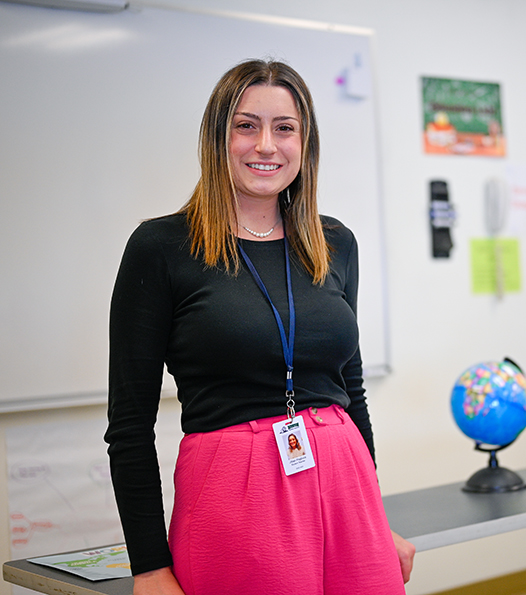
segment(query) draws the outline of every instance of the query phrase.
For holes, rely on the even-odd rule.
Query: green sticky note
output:
[[[497,294],[500,285],[502,292],[519,292],[521,288],[520,249],[519,240],[514,238],[471,239],[471,263],[472,291],[476,294]]]

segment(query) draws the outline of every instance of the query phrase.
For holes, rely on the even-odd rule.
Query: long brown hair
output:
[[[229,147],[233,117],[244,92],[250,85],[264,85],[281,86],[289,90],[295,102],[301,121],[302,147],[302,159],[299,173],[289,187],[280,193],[279,202],[289,242],[305,268],[313,276],[313,282],[322,284],[329,270],[329,251],[324,235],[317,207],[317,185],[319,154],[319,136],[312,98],[309,89],[300,75],[288,65],[280,61],[247,60],[227,71],[218,82],[210,97],[201,122],[199,141],[201,176],[189,201],[180,211],[186,214],[190,228],[192,253],[197,256],[202,250],[204,262],[211,267],[223,263],[227,270],[234,266],[234,272],[238,272],[240,264],[234,227],[237,223],[237,197],[230,164]]]

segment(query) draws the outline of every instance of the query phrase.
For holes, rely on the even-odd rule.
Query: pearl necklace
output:
[[[244,226],[242,226],[247,232],[259,238],[265,238],[269,236],[274,230],[277,224],[277,222],[269,231],[265,232],[256,232]]]

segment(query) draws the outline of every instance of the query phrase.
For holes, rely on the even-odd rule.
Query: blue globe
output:
[[[526,379],[519,369],[509,361],[499,363],[491,362],[478,364],[468,368],[459,378],[452,389],[451,402],[452,413],[458,427],[464,434],[478,443],[494,446],[503,446],[513,442],[526,427]]]

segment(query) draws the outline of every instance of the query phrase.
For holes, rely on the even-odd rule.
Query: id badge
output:
[[[302,416],[295,416],[293,420],[285,420],[273,424],[273,429],[285,474],[288,476],[310,468],[314,467],[315,463]]]

